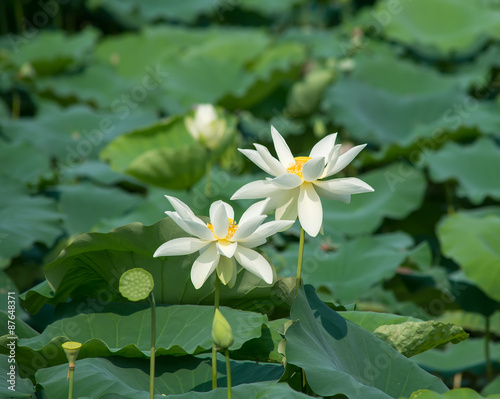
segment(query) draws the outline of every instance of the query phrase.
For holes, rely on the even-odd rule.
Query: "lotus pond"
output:
[[[500,398],[500,2],[496,0],[48,0],[32,1],[15,0],[0,3],[0,398],[208,398],[336,398],[455,399]]]

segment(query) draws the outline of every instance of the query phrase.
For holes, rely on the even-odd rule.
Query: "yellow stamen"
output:
[[[228,232],[225,238],[227,240],[231,239],[237,230],[238,228],[238,226],[234,220],[230,218],[228,218],[229,226]],[[213,225],[210,223],[208,223],[207,226],[212,232],[213,233],[215,238],[217,239],[221,239],[221,238],[216,236],[213,229]]]
[[[308,161],[312,159],[311,157],[295,157],[295,163],[286,169],[288,173],[292,173],[297,175],[301,178],[303,178],[303,173],[302,171],[304,164]]]

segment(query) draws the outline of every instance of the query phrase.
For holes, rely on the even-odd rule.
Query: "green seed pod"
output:
[[[231,327],[227,321],[217,308],[214,315],[212,333],[212,339],[216,346],[221,349],[227,349],[234,344],[234,338]]]
[[[142,300],[148,297],[154,286],[154,281],[152,275],[142,268],[134,268],[123,273],[119,282],[119,291],[124,297],[132,301],[137,301]]]
[[[64,343],[63,342],[62,347],[66,354],[69,364],[70,367],[74,366],[76,360],[80,349],[82,346],[82,344],[78,342],[68,341]]]

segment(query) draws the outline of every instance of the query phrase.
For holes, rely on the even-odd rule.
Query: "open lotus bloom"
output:
[[[273,271],[271,266],[265,258],[257,252],[253,248],[266,242],[266,238],[291,226],[294,221],[273,221],[262,224],[266,217],[263,212],[268,201],[262,201],[253,205],[245,211],[238,224],[234,219],[234,211],[231,206],[220,200],[213,203],[210,208],[210,223],[205,223],[193,213],[191,209],[181,201],[173,197],[166,196],[176,212],[169,211],[165,213],[180,227],[194,237],[177,238],[163,244],[154,252],[154,257],[165,256],[186,255],[199,251],[200,255],[195,261],[191,270],[191,279],[195,288],[199,289],[215,269],[221,281],[229,286],[233,286],[236,280],[237,270],[237,263],[270,284],[273,282]]]
[[[216,147],[222,138],[226,128],[226,122],[224,118],[219,118],[216,110],[212,104],[201,104],[196,107],[194,118],[190,117],[186,117],[185,124],[189,132],[194,138],[207,147],[212,149]]]
[[[271,127],[272,136],[278,159],[274,158],[265,146],[254,144],[256,150],[240,149],[242,153],[263,170],[274,177],[249,183],[242,187],[230,199],[246,199],[269,198],[264,212],[275,210],[275,216],[277,220],[296,220],[298,216],[302,228],[311,236],[316,236],[322,227],[323,211],[320,196],[325,198],[349,203],[352,194],[375,191],[373,188],[358,178],[347,178],[327,179],[346,167],[367,144],[359,145],[352,148],[340,155],[341,144],[335,144],[337,134],[331,134],[325,137],[314,146],[308,157],[298,157],[294,158],[285,140],[275,129]]]

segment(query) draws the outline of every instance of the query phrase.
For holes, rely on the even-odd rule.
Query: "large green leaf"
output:
[[[94,46],[98,36],[97,30],[88,28],[78,34],[72,35],[68,35],[61,31],[53,30],[42,30],[34,37],[29,40],[25,37],[16,35],[12,35],[12,41],[16,64],[19,67],[28,62],[35,70],[38,75],[46,75],[55,74],[71,68],[77,68],[87,61],[87,57]],[[40,12],[48,18],[44,11]]]
[[[297,321],[289,327],[286,333],[286,355],[288,362],[300,367],[304,370],[307,381],[316,394],[324,396],[343,394],[350,398],[360,397],[367,398],[397,398],[409,395],[416,390],[429,388],[438,392],[444,392],[448,389],[439,379],[426,373],[391,347],[360,327],[346,320],[318,299],[310,285],[300,290],[291,310],[291,318]]]
[[[500,170],[500,149],[491,139],[483,138],[476,141],[473,145],[465,146],[461,146],[453,142],[448,142],[439,151],[429,154],[425,161],[429,169],[431,179],[435,182],[441,183],[452,179],[457,180],[459,184],[458,195],[467,197],[473,203],[477,205],[481,203],[488,197],[495,199],[500,199],[500,188],[491,183],[497,178],[498,170]]]
[[[371,185],[375,191],[367,194],[353,195],[349,205],[338,201],[322,200],[324,211],[324,225],[325,233],[329,234],[329,230],[341,231],[351,235],[374,232],[383,222],[384,218],[397,219],[402,219],[421,206],[426,191],[426,181],[424,175],[418,170],[404,164],[392,164],[386,167],[380,168],[360,176],[362,180]]]
[[[61,214],[57,213],[55,202],[51,199],[41,196],[30,196],[29,192],[23,184],[0,175],[0,185],[2,188],[2,195],[0,198],[0,268],[8,263],[8,259],[19,254],[21,250],[26,249],[35,242],[40,242],[51,246],[57,236],[61,234],[60,225]]]
[[[88,182],[82,182],[75,185],[61,185],[57,187],[60,192],[59,208],[65,216],[63,224],[66,231],[69,235],[76,235],[88,231],[104,217],[110,217],[119,216],[141,202],[139,196],[133,195],[117,188],[107,188],[97,186]]]
[[[30,312],[35,313],[46,303],[56,304],[66,302],[68,298],[81,299],[88,297],[97,298],[99,302],[122,301],[118,288],[118,281],[123,272],[139,266],[153,275],[155,286],[153,291],[157,303],[166,304],[204,304],[213,305],[214,275],[197,291],[192,284],[190,277],[191,266],[198,255],[153,258],[153,254],[160,245],[169,240],[188,235],[169,219],[167,218],[151,226],[134,223],[118,228],[108,233],[90,233],[79,236],[61,253],[57,259],[44,267],[45,274],[47,281],[22,294],[20,298],[23,304]],[[247,270],[241,270],[234,288],[221,287],[221,304],[249,310],[256,310],[268,313],[286,311],[287,307],[283,301],[290,289],[287,281],[279,280],[271,287]],[[87,303],[87,308],[93,308]]]
[[[481,394],[484,395],[488,395],[497,394],[497,397],[500,397],[500,376],[497,376],[497,377],[481,390]]]
[[[436,130],[427,127],[438,120],[442,128],[456,122],[452,111],[455,104],[467,104],[468,99],[456,79],[439,74],[431,69],[383,54],[371,54],[356,58],[356,67],[350,75],[340,78],[325,94],[323,109],[330,114],[335,122],[344,125],[352,136],[362,142],[368,141],[381,146],[396,144],[402,147],[408,147],[418,138],[431,136]]]
[[[0,149],[0,160],[2,167],[1,174],[9,177],[14,180],[24,183],[33,184],[37,185],[39,178],[51,178],[50,161],[48,156],[42,153],[30,144],[25,142],[9,143],[2,142]]]
[[[102,395],[108,393],[118,394],[131,399],[147,399],[149,395],[149,361],[136,359],[112,358],[108,359],[100,358],[88,358],[76,362],[74,389],[74,397],[84,397],[98,398]],[[155,382],[155,397],[162,398],[161,394],[180,394],[191,391],[209,391],[211,387],[211,358],[200,358],[189,356],[175,357],[165,356],[158,359],[156,363]],[[277,380],[283,372],[283,367],[278,365],[231,361],[232,386],[248,383]],[[43,388],[48,397],[53,398],[64,397],[67,393],[66,378],[68,367],[65,364],[39,370],[36,375],[36,380]],[[225,364],[221,356],[217,366],[218,374],[218,386],[222,387],[226,386]]]
[[[500,294],[497,283],[500,279],[500,249],[498,245],[498,238],[500,234],[500,217],[492,214],[478,216],[470,213],[460,212],[444,218],[438,228],[438,236],[441,243],[443,253],[454,260],[463,268],[465,275],[494,300],[500,301]]]
[[[390,5],[390,0],[385,0],[378,3],[373,13],[383,27],[385,35],[391,39],[399,41],[411,46],[424,53],[442,56],[449,56],[459,53],[467,53],[477,50],[490,38],[500,38],[500,13],[494,6],[479,0],[464,1],[458,0],[422,0],[417,3],[407,0],[399,1],[396,8]]]
[[[428,390],[420,390],[416,392],[411,395],[410,399],[481,399],[486,398],[472,389],[468,388],[460,388],[449,391],[443,394],[439,394],[435,392]],[[492,399],[499,399],[500,395],[493,395],[486,397]]]
[[[9,356],[5,355],[0,355],[0,371],[2,375],[2,379],[0,381],[0,396],[7,399],[28,398],[35,398],[35,390],[32,382],[28,379],[22,379],[19,374],[17,363],[9,361]],[[11,372],[11,366],[14,366],[14,377],[15,385],[10,385],[10,375],[6,373]],[[13,387],[15,389],[9,389]]]
[[[486,369],[485,354],[485,339],[470,338],[456,345],[450,345],[443,349],[434,349],[417,355],[412,359],[423,368],[431,372],[438,372],[445,376],[451,376],[464,370],[468,370],[478,374],[484,373]],[[496,343],[490,343],[490,354],[492,362],[500,362],[500,344]]]
[[[139,102],[142,110],[150,104],[153,96],[151,90],[147,90],[143,83],[143,90],[136,84],[144,82],[135,82],[131,79],[128,79],[117,74],[116,70],[109,65],[97,63],[93,63],[80,73],[68,75],[50,76],[43,78],[37,79],[35,83],[37,91],[46,95],[49,93],[60,101],[70,101],[74,99],[91,104],[103,109],[112,109],[116,111],[123,109],[117,106],[125,107],[126,101],[123,99],[127,96],[133,96],[130,101],[131,107],[136,107]],[[155,81],[148,77],[147,87],[151,87],[155,86]],[[134,97],[138,99],[142,101],[134,101]]]
[[[321,290],[321,295],[329,294],[328,298],[332,298],[345,304],[358,300],[369,288],[385,279],[393,276],[396,270],[404,261],[408,254],[408,249],[412,244],[412,240],[408,235],[401,233],[395,233],[382,235],[361,237],[342,243],[336,251],[330,252],[323,251],[318,242],[312,242],[305,245],[305,256],[302,273],[303,280]],[[281,274],[289,276],[295,276],[296,261],[298,250],[298,245],[288,246],[286,252],[271,254],[271,258]],[[280,265],[287,268],[284,270],[279,270]]]
[[[220,102],[230,109],[236,109],[249,108],[263,100],[279,86],[284,81],[297,78],[303,63],[306,61],[304,47],[296,43],[281,43],[269,48],[249,67],[248,74],[256,79],[250,87],[241,86],[232,91],[231,95]]]
[[[8,138],[14,142],[25,141],[31,144],[40,151],[58,160],[56,167],[62,173],[78,164],[81,159],[96,158],[103,146],[117,136],[136,127],[148,123],[157,118],[150,112],[135,112],[130,108],[126,108],[126,113],[96,111],[87,106],[77,105],[65,108],[48,107],[35,117],[25,118],[14,120],[3,121],[3,131]]]
[[[23,338],[18,341],[16,356],[26,369],[31,365],[33,373],[39,366],[30,361],[35,358],[46,359],[45,367],[65,363],[67,359],[61,345],[68,340],[83,343],[78,358],[118,356],[141,358],[149,357],[151,348],[150,335],[150,309],[144,309],[131,314],[106,312],[83,314],[59,320],[51,324],[39,335]],[[197,354],[210,351],[212,344],[211,334],[213,314],[213,306],[175,305],[168,307],[157,307],[156,312],[157,322],[156,347],[156,356],[167,355],[181,356],[187,354]],[[236,341],[231,347],[231,351],[238,351],[246,341],[261,337],[263,326],[267,326],[267,317],[261,314],[226,308],[220,309],[232,327]],[[2,353],[8,353],[8,349],[5,345],[9,338],[3,335],[0,339]]]

